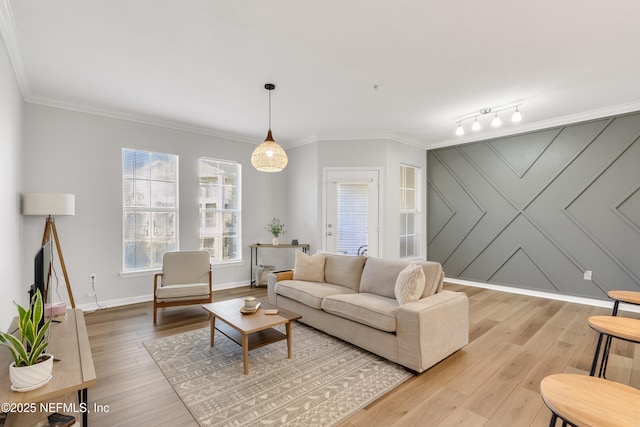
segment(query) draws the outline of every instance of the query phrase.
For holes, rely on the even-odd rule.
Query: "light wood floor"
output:
[[[447,289],[466,292],[470,299],[470,344],[420,375],[416,376],[345,421],[341,427],[373,426],[548,426],[550,413],[543,403],[539,393],[539,382],[548,374],[563,372],[588,374],[598,335],[586,325],[588,316],[609,314],[611,310],[489,290],[446,284]],[[152,324],[152,303],[147,303],[103,310],[85,315],[98,379],[97,385],[89,390],[90,405],[108,405],[109,413],[91,413],[88,419],[92,426],[156,426],[163,425],[198,426],[146,351],[142,343],[149,340],[207,326],[208,320],[206,312],[198,306],[168,308],[159,312],[158,327]],[[640,352],[637,345],[615,340],[607,374],[611,379],[640,388]],[[214,299],[218,301],[248,295],[266,297],[266,290],[244,288],[215,292]],[[621,312],[626,317],[639,317],[633,313]]]

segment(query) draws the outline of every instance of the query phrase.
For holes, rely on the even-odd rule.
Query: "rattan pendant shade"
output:
[[[259,145],[253,152],[251,158],[251,163],[257,170],[265,172],[278,172],[283,170],[288,164],[288,158],[285,151],[273,139],[270,128],[264,142]]]
[[[275,89],[275,85],[269,83],[264,86],[269,92],[269,128],[267,136],[264,142],[259,145],[252,153],[251,160],[253,167],[259,171],[268,172],[280,172],[287,166],[288,162],[287,152],[274,141],[270,127],[271,127],[271,91]]]

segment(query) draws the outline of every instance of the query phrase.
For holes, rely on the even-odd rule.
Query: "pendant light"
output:
[[[265,141],[258,146],[253,152],[251,158],[251,162],[256,170],[266,172],[280,172],[287,166],[288,158],[285,151],[273,140],[271,129],[271,91],[275,89],[275,84],[268,83],[264,86],[269,92],[269,126],[267,135]]]

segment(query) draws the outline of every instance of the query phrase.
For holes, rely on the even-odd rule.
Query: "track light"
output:
[[[493,128],[494,127],[499,127],[502,123],[502,122],[497,112],[496,112],[491,124]]]
[[[468,115],[457,121],[457,125],[455,131],[456,135],[461,136],[465,134],[465,130],[462,123],[473,118],[473,122],[470,129],[474,131],[478,131],[483,127],[478,119],[493,112],[494,116],[491,122],[491,126],[495,128],[502,126],[502,121],[498,114],[499,112],[516,108],[510,120],[515,123],[522,121],[522,116],[519,110],[520,103],[517,105],[511,105],[506,107],[490,108],[484,108],[475,113]]]
[[[516,123],[521,121],[522,120],[522,116],[520,112],[519,111],[518,106],[516,106],[516,109],[511,118],[511,121]]]

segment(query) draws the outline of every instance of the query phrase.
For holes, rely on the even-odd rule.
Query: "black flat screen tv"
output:
[[[45,303],[49,300],[47,299],[51,274],[52,254],[51,249],[52,251],[51,241],[49,240],[37,251],[34,260],[34,283],[30,286],[29,293],[29,297],[31,302],[38,289],[40,290],[43,300]]]

